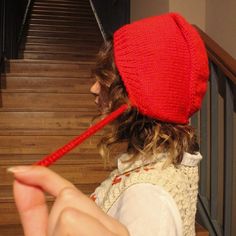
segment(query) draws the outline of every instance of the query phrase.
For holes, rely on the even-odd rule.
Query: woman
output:
[[[99,147],[105,163],[109,162],[111,148],[114,144],[127,143],[126,151],[117,157],[118,167],[95,191],[89,198],[77,189],[69,182],[44,167],[34,166],[13,167],[8,170],[15,175],[14,192],[16,204],[19,211],[24,230],[26,236],[31,235],[99,235],[123,236],[186,235],[195,235],[195,220],[198,184],[198,164],[201,158],[193,128],[188,125],[189,119],[200,108],[203,97],[206,91],[208,76],[208,61],[204,45],[197,32],[183,17],[176,13],[169,13],[164,15],[147,18],[122,27],[114,33],[114,38],[106,43],[99,53],[94,75],[96,81],[90,90],[96,97],[95,101],[99,106],[102,113],[108,117],[118,117],[112,124],[112,131],[102,139]],[[49,214],[45,202],[44,191],[56,197],[55,202]]]

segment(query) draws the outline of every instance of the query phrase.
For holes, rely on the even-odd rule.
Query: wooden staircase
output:
[[[90,76],[96,54],[102,42],[102,38],[88,0],[35,0],[28,26],[19,54],[19,59],[7,61],[6,72],[1,79],[0,135],[0,236],[19,236],[23,234],[12,196],[12,176],[6,173],[6,168],[13,165],[30,164],[40,159],[66,143],[89,127],[92,118],[97,114],[93,96],[89,93],[89,89],[93,82]],[[60,160],[51,168],[72,182],[86,194],[90,194],[110,172],[103,169],[103,163],[96,148],[97,143],[102,132],[94,136]],[[53,200],[48,197],[49,205]]]
[[[93,82],[90,77],[91,69],[94,65],[95,55],[103,41],[88,0],[35,0],[28,25],[19,53],[19,59],[7,61],[6,72],[1,78],[0,123],[0,236],[19,236],[23,235],[18,216],[14,203],[12,193],[12,176],[5,171],[7,167],[16,165],[31,164],[57,149],[88,128],[92,118],[97,114],[93,96],[89,93],[89,89]],[[104,131],[100,131],[84,143],[56,163],[51,168],[72,182],[85,193],[89,194],[106,178],[110,171],[103,169],[103,163],[96,148],[96,144]],[[197,224],[197,236],[209,235]],[[52,198],[48,197],[49,206],[52,204]]]

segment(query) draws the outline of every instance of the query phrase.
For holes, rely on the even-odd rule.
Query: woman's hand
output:
[[[14,197],[24,230],[25,236],[68,236],[66,235],[79,236],[130,236],[126,227],[113,218],[104,213],[94,202],[79,190],[71,183],[47,168],[39,166],[20,166],[8,169],[14,174],[15,179],[14,184]],[[55,201],[49,214],[44,193],[46,192],[55,197]]]

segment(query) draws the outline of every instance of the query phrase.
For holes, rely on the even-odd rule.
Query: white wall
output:
[[[225,50],[232,56],[236,59],[236,4],[236,0],[131,0],[131,22],[139,19],[172,11],[180,12],[191,24],[195,24],[204,31],[214,40]]]
[[[162,13],[170,11],[169,10],[169,1],[167,0],[132,0],[130,1],[131,7],[131,22],[150,16],[162,14]]]
[[[208,35],[212,38],[231,55],[236,59],[236,0],[207,0],[206,11],[206,31]]]
[[[204,31],[205,31],[206,10],[206,0],[169,0],[169,11],[171,12],[175,11],[181,13],[191,24],[195,24],[196,25]]]

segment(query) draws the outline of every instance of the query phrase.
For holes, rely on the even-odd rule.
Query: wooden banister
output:
[[[195,24],[194,26],[197,30],[201,36],[205,44],[210,61],[211,60],[218,66],[233,83],[236,84],[236,60],[212,39],[204,32],[198,27]]]

